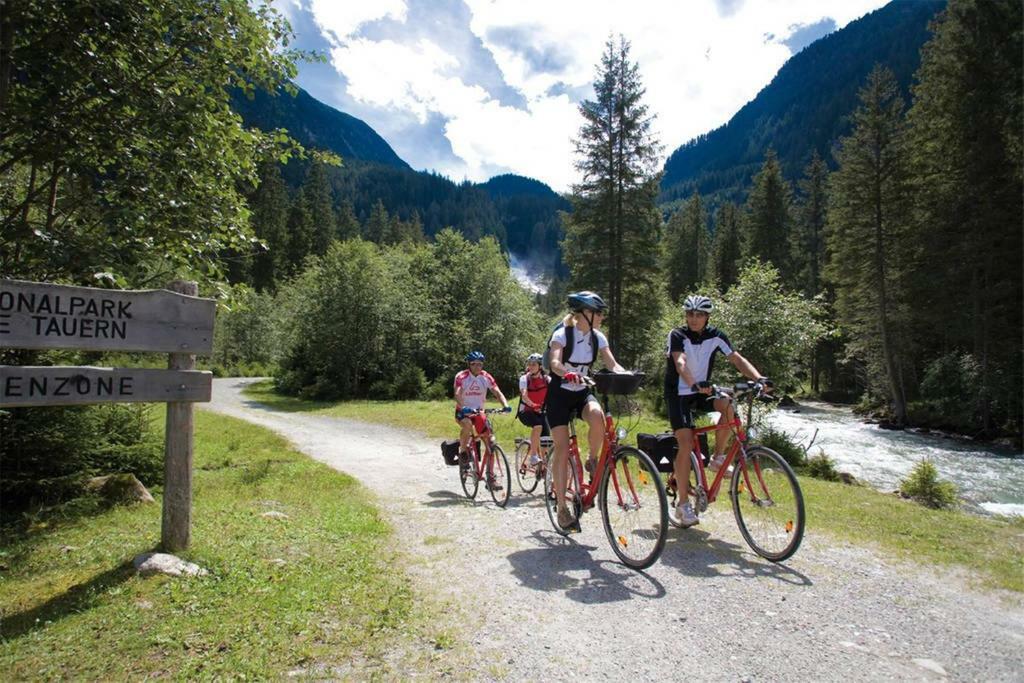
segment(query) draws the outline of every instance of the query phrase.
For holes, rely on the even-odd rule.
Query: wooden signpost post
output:
[[[212,353],[216,301],[197,297],[198,288],[195,282],[174,281],[164,290],[120,291],[0,279],[0,347],[23,349],[72,349],[98,351],[169,352],[168,370],[89,367],[41,367],[0,365],[0,408],[88,404],[106,402],[166,402],[165,473],[161,543],[167,552],[185,549],[190,541],[193,441],[193,402],[209,402],[212,388],[212,374],[195,371],[195,355]]]

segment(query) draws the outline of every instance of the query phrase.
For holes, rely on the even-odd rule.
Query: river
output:
[[[1024,453],[978,444],[971,441],[905,431],[884,430],[875,425],[865,423],[848,408],[824,403],[806,402],[793,409],[779,409],[768,418],[775,426],[806,444],[818,429],[818,434],[809,454],[816,455],[821,448],[835,461],[838,470],[847,472],[872,486],[885,491],[895,490],[917,461],[925,457],[930,458],[943,478],[956,484],[968,508],[990,514],[1024,516]]]

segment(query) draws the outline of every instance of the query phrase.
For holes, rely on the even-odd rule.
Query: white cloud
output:
[[[348,95],[360,102],[387,111],[411,113],[423,124],[432,113],[445,118],[444,133],[458,161],[438,170],[451,176],[483,180],[498,167],[538,178],[563,191],[574,179],[572,142],[581,122],[574,106],[565,95],[547,95],[555,85],[558,92],[591,84],[607,37],[621,32],[632,44],[632,59],[638,63],[647,93],[644,101],[656,116],[655,131],[668,153],[682,143],[723,123],[767,84],[792,53],[782,42],[797,27],[831,17],[838,27],[884,4],[886,0],[748,0],[723,17],[713,0],[649,0],[627,6],[617,0],[465,0],[472,16],[468,27],[491,54],[506,83],[524,96],[525,107],[504,106],[481,86],[466,83],[466,66],[443,46],[421,37],[404,44],[399,38],[372,40],[357,35],[365,22],[388,17],[404,23],[408,6],[399,0],[360,4],[314,0],[311,7],[318,25],[333,40],[332,63],[348,82]],[[446,15],[436,14],[438,23],[450,20]]]

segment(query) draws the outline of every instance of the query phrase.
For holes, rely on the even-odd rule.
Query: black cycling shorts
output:
[[[548,434],[547,424],[544,413],[523,409],[518,412],[517,417],[522,424],[531,428],[539,426],[543,427],[542,435],[547,436]]]
[[[697,393],[688,395],[666,394],[666,401],[669,420],[673,430],[695,428],[695,414],[714,411],[715,396]]]
[[[572,418],[578,419],[582,417],[582,410],[588,401],[594,401],[597,405],[597,399],[587,390],[575,391],[569,391],[560,386],[556,388],[549,388],[545,405],[548,423],[551,428],[563,426],[567,426]]]

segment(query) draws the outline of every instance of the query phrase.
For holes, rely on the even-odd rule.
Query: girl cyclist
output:
[[[548,427],[545,419],[544,408],[550,378],[542,372],[542,354],[534,353],[527,358],[526,373],[520,377],[519,382],[521,400],[517,417],[525,425],[531,428],[529,465],[534,468],[541,462],[540,451],[540,437],[548,435]]]
[[[550,426],[554,445],[552,477],[557,504],[558,525],[567,530],[578,528],[578,521],[565,502],[568,479],[567,461],[569,442],[568,422],[576,416],[587,422],[590,454],[587,464],[590,470],[600,454],[604,437],[604,415],[599,403],[583,381],[599,354],[605,367],[614,372],[621,373],[627,372],[614,358],[605,336],[598,328],[604,319],[608,308],[602,297],[590,290],[569,294],[567,301],[570,312],[552,334],[548,345],[551,374],[546,406],[548,422]]]

